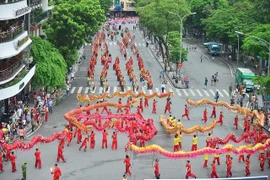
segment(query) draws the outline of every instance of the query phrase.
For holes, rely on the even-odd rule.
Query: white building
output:
[[[7,115],[11,109],[13,103],[20,100],[24,100],[24,95],[31,91],[31,80],[35,73],[35,65],[32,64],[32,58],[29,57],[30,47],[32,41],[29,36],[30,24],[30,15],[31,9],[27,0],[0,0],[0,121],[3,120],[3,114]]]

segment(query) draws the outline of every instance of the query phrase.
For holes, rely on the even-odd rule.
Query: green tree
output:
[[[41,39],[42,38],[36,37],[32,37],[31,54],[36,65],[36,72],[33,80],[33,84],[37,86],[54,87],[65,87],[65,82],[67,67],[66,63],[63,57],[60,53],[49,41]]]
[[[257,22],[265,24],[269,24],[270,22],[270,1],[268,0],[254,0],[254,6],[252,14],[254,18],[255,18]]]
[[[99,0],[101,8],[102,9],[103,9],[105,13],[109,12],[109,8],[113,5],[112,0]]]
[[[263,24],[258,26],[250,33],[248,33],[249,37],[248,35],[244,40],[244,43],[242,47],[244,50],[251,53],[251,55],[256,56],[258,55],[262,57],[263,59],[268,60],[269,50],[268,52],[269,44],[267,49],[267,45],[256,38],[257,37],[265,40],[269,42],[270,32],[270,24]]]

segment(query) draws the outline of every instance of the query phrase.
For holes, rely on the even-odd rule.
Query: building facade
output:
[[[135,2],[132,0],[113,0],[113,5],[110,9],[113,14],[113,15],[118,16],[134,16],[136,15],[135,8]]]
[[[30,16],[31,8],[27,0],[0,0],[0,121],[7,120],[16,103],[24,100],[26,95],[31,91],[31,80],[35,73],[35,65],[31,62],[33,61],[31,57],[29,57],[30,52],[31,40],[29,36],[30,28]]]

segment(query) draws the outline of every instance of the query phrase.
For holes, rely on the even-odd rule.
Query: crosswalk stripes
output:
[[[207,97],[208,96],[209,97],[210,96],[206,90],[203,90]]]
[[[222,93],[219,91],[219,95],[220,97],[224,97]],[[217,89],[216,91],[218,91]]]
[[[213,90],[211,89],[209,89],[209,90],[214,97],[215,95],[215,94]]]
[[[227,97],[228,96],[230,95],[226,92],[227,91],[223,89],[223,91]]]
[[[87,94],[89,90],[89,87],[86,87],[84,93]]]
[[[110,42],[108,43],[111,45],[114,43]]]
[[[185,96],[189,96],[189,95],[185,89],[182,89],[185,95]]]
[[[201,92],[197,89],[196,90],[199,95],[199,96],[203,96]]]
[[[229,97],[229,93],[224,89],[165,89],[164,93],[169,92],[173,92],[175,96],[194,97],[199,97],[203,98],[204,97],[208,97],[212,96],[215,97],[215,91],[219,91],[220,98],[221,97]],[[104,89],[102,87],[98,86],[97,86],[93,89],[89,87],[84,87],[80,86],[82,87],[72,87],[70,93],[71,94],[79,94],[77,93],[84,94],[92,94],[97,93],[101,94],[104,93]],[[146,94],[152,94],[156,92],[156,93],[160,94],[161,92],[160,88],[154,87],[156,88],[150,89],[149,90],[145,87],[141,87],[136,93],[140,92],[141,91],[145,93]],[[109,93],[114,93],[118,91],[120,91],[120,87],[116,86],[109,86],[106,92]],[[125,88],[125,91],[132,90],[132,88],[131,86],[127,86],[129,87]]]
[[[83,87],[79,87],[78,92],[76,93],[81,93],[82,89],[83,89]]]
[[[182,96],[182,95],[179,89],[176,89],[177,94],[178,96]]]

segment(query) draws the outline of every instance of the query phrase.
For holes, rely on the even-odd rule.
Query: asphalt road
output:
[[[227,66],[220,62],[210,60],[205,58],[202,64],[199,58],[203,48],[190,53],[188,62],[184,63],[182,72],[188,75],[191,81],[192,88],[186,91],[174,89],[168,85],[166,91],[173,91],[175,95],[172,100],[172,115],[181,119],[186,128],[196,125],[205,125],[201,120],[204,108],[208,108],[209,114],[211,110],[211,106],[194,107],[190,106],[190,113],[191,121],[180,118],[184,111],[185,100],[187,97],[193,100],[198,100],[202,98],[208,98],[213,99],[210,89],[214,92],[215,89],[219,89],[224,95],[220,97],[220,100],[227,100],[228,98],[223,90],[228,91],[228,84],[234,80],[230,75],[230,71]],[[128,140],[125,134],[118,134],[119,148],[116,152],[109,149],[101,149],[101,133],[97,132],[96,139],[96,149],[85,152],[78,150],[79,146],[73,141],[70,147],[65,147],[64,154],[68,163],[59,163],[59,166],[62,170],[63,176],[60,180],[72,180],[101,179],[120,180],[124,172],[124,167],[123,160],[125,155],[124,146]],[[80,105],[76,99],[76,95],[80,91],[83,95],[86,91],[87,77],[87,67],[91,52],[89,46],[86,46],[84,50],[87,61],[81,63],[71,89],[71,93],[68,97],[61,101],[60,105],[56,106],[53,113],[50,118],[37,133],[46,137],[56,131],[62,131],[66,123],[63,117],[64,113],[76,108]],[[154,178],[152,164],[154,158],[158,158],[160,162],[161,177],[165,179],[180,179],[185,178],[185,163],[187,159],[173,160],[157,155],[140,155],[129,152],[131,158],[132,168],[131,170],[133,174],[127,179],[136,180],[149,179]],[[49,144],[41,144],[35,147],[40,147],[43,167],[40,171],[34,168],[34,148],[28,152],[19,151],[15,151],[18,157],[17,161],[18,169],[17,173],[11,173],[11,167],[10,163],[4,163],[5,172],[0,175],[0,179],[21,179],[21,175],[20,166],[26,161],[28,161],[28,180],[35,180],[37,179],[44,180],[52,179],[49,168],[53,166],[56,161],[57,147],[57,141]],[[155,119],[155,125],[159,133],[146,145],[153,144],[157,144],[172,152],[173,148],[173,137],[166,134],[159,123],[159,115],[163,115],[165,99],[158,99],[157,111],[158,115],[151,114],[152,100],[149,101],[150,107],[143,112],[144,119],[151,118]],[[140,89],[148,94],[155,91],[160,90],[159,75],[160,67],[149,52],[145,45],[144,41],[139,32],[137,30],[135,42],[144,61],[145,66],[150,72],[154,82],[154,87],[152,91]],[[218,107],[217,112],[224,111],[224,125],[216,127],[213,131],[213,136],[223,138],[229,133],[233,132],[238,137],[243,133],[243,129],[236,131],[233,126],[233,120],[235,113],[222,108]],[[198,178],[205,178],[209,177],[211,168],[202,168],[203,162],[203,157],[198,157],[195,159],[191,159],[192,171],[196,174]],[[217,71],[220,73],[220,81],[216,87],[209,87],[206,91],[209,96],[203,91],[204,77],[209,77]],[[259,162],[256,155],[251,157],[251,171],[252,175],[269,175],[269,170],[268,168],[262,173],[259,168]],[[233,164],[233,177],[245,175],[244,171],[245,165],[237,162],[237,156],[231,155],[234,157]],[[124,65],[125,61],[121,55],[118,46],[113,42],[109,43],[109,49],[114,60],[116,56],[120,57],[121,66],[125,72]],[[116,86],[118,91],[119,89],[111,64],[108,74],[109,79],[110,93],[114,92]],[[221,155],[221,165],[217,167],[218,175],[225,178],[226,172],[225,155]],[[191,145],[192,135],[183,135],[183,151],[190,151]],[[198,147],[203,149],[207,133],[198,133],[199,138]],[[95,72],[97,81],[99,78],[101,67],[99,60]],[[134,63],[135,75],[139,73],[135,58]],[[107,101],[117,102],[119,98],[114,98]],[[95,94],[99,94],[99,87],[97,87]],[[109,138],[109,147],[112,144]],[[211,161],[213,157],[210,155],[209,160]],[[207,124],[211,123],[211,119],[209,119]],[[113,131],[109,129],[110,136]],[[116,108],[111,110],[116,113]],[[126,102],[126,98],[123,98],[123,102]],[[137,112],[134,107],[133,112]],[[168,114],[164,116],[168,117]]]

